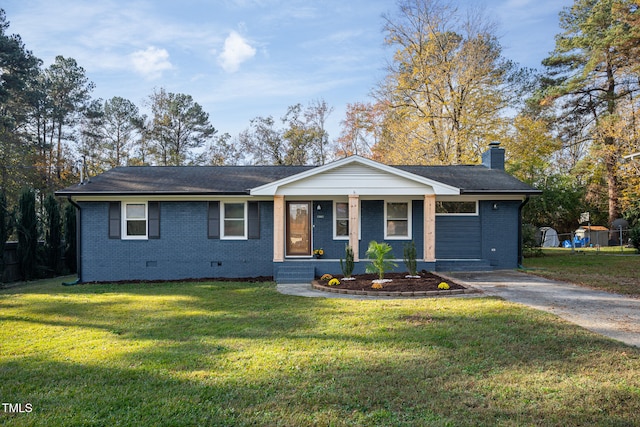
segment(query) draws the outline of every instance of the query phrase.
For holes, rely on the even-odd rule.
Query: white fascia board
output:
[[[357,164],[385,173],[409,180],[426,187],[423,191],[419,191],[397,188],[393,194],[419,194],[454,195],[460,195],[460,189],[455,187],[451,186],[386,165],[358,156],[350,156],[328,164],[255,188],[250,191],[251,196],[280,195],[301,195],[302,190],[298,188],[290,194],[284,187],[290,184],[327,173],[338,168],[350,165]],[[315,195],[336,195],[335,189],[326,189],[315,188],[309,189]],[[342,183],[343,187],[348,187],[347,183]],[[362,193],[368,193],[367,190]],[[308,191],[306,194],[312,194]]]
[[[142,200],[148,201],[171,202],[178,202],[183,201],[187,202],[204,201],[244,200],[259,201],[272,201],[273,197],[254,197],[247,195],[162,195],[112,193],[111,194],[91,195],[75,195],[71,196],[72,200],[79,202],[94,202],[117,201]]]

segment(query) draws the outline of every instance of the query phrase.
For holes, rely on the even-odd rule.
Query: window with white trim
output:
[[[477,201],[436,201],[436,214],[441,215],[477,215]]]
[[[334,202],[334,238],[339,239],[348,239],[349,235],[349,202]]]
[[[387,201],[385,204],[384,214],[385,218],[385,239],[405,239],[410,238],[411,234],[411,202],[391,202]]]
[[[221,202],[221,238],[226,239],[247,239],[247,202]]]
[[[123,228],[124,232],[122,238],[125,239],[147,239],[147,202],[132,202],[130,203],[123,203],[123,216],[122,214]]]

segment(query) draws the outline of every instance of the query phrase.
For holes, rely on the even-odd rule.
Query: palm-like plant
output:
[[[392,257],[391,253],[392,249],[390,245],[386,243],[379,243],[375,241],[370,241],[366,254],[371,260],[371,264],[367,265],[366,271],[370,273],[378,273],[378,275],[380,280],[384,279],[384,272],[396,267],[397,267],[397,264],[391,261]]]

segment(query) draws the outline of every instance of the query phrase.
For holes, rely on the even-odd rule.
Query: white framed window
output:
[[[135,201],[137,202],[126,202],[122,203],[122,239],[140,240],[144,240],[148,239],[148,213],[147,202]]]
[[[478,215],[478,201],[436,201],[436,215]]]
[[[334,204],[334,239],[339,239],[348,240],[349,236],[349,203],[336,201]]]
[[[349,231],[350,227],[349,224],[350,220],[349,217],[349,201],[334,201],[333,206],[333,236],[334,240],[349,240]],[[358,239],[361,239],[361,215],[358,215],[359,222],[358,225]]]
[[[396,239],[409,239],[411,235],[411,202],[391,201],[385,201],[384,210],[385,227],[384,238],[389,240]]]
[[[220,205],[221,212],[220,231],[220,235],[222,239],[247,239],[247,202],[222,202]]]

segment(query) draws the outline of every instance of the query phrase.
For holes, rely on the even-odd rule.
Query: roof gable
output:
[[[386,165],[358,156],[352,156],[252,189],[251,195],[261,196],[272,195],[346,195],[350,194],[367,195],[422,195],[426,194],[453,195],[461,194],[459,188],[391,166]]]

